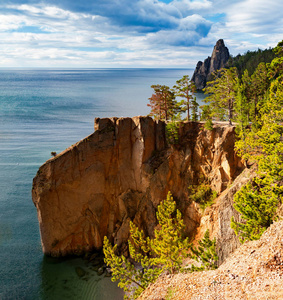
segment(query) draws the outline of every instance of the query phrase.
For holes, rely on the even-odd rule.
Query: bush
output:
[[[204,127],[207,131],[208,130],[212,131],[213,129],[213,123],[211,119],[208,119],[205,124]]]
[[[248,240],[256,240],[260,238],[262,234],[272,223],[275,217],[276,212],[279,200],[277,191],[276,186],[272,186],[271,181],[270,184],[263,185],[261,179],[255,178],[253,182],[246,185],[241,188],[241,190],[236,193],[234,197],[234,206],[237,211],[241,213],[241,222],[236,222],[232,217],[231,223],[231,227],[239,237],[240,242],[244,242]]]
[[[200,204],[200,206],[203,210],[207,207],[213,204],[214,201],[217,196],[217,192],[212,190],[209,184],[207,183],[201,183],[201,184],[194,186],[190,186],[189,188],[190,196],[189,196],[191,200],[196,202]]]
[[[175,120],[172,120],[172,121],[166,124],[166,138],[168,143],[171,144],[175,145],[179,143],[179,132],[180,122]]]
[[[204,238],[200,241],[198,243],[198,247],[191,247],[191,251],[192,253],[190,257],[201,264],[201,266],[195,266],[193,263],[189,269],[190,272],[207,270],[212,270],[217,268],[218,261],[218,257],[216,253],[216,239],[210,240],[209,235],[209,231],[208,229],[205,233]]]

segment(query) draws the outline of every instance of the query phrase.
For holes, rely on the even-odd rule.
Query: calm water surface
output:
[[[191,75],[193,70],[157,69],[92,69],[90,70],[0,70],[0,300],[28,299],[77,300],[97,300],[122,299],[123,295],[117,285],[104,276],[98,276],[91,266],[81,259],[58,260],[44,257],[41,251],[40,239],[36,211],[31,199],[31,192],[32,180],[41,164],[50,158],[51,151],[59,152],[63,150],[93,132],[94,117],[132,117],[138,115],[146,115],[150,112],[147,106],[148,100],[152,93],[151,84],[162,84],[173,86],[178,79],[187,74]],[[85,272],[85,276],[79,276],[77,271],[79,267]],[[199,101],[204,96],[198,95]]]

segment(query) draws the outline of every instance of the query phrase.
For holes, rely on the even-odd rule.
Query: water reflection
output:
[[[105,277],[105,273],[99,276],[92,265],[80,258],[68,259],[57,259],[48,257],[44,257],[42,263],[42,272],[41,270],[42,279],[41,288],[42,300],[62,300],[66,299],[71,300],[106,300],[113,299],[118,300],[123,299],[123,293],[116,283],[113,283],[109,277]]]

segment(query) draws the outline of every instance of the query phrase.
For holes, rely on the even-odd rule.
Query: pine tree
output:
[[[148,105],[151,109],[150,116],[153,116],[158,119],[168,121],[174,115],[178,112],[179,107],[176,104],[174,91],[173,93],[168,86],[164,85],[152,85],[151,88],[153,88],[155,93],[149,98],[150,102]]]
[[[234,199],[235,203],[235,207],[241,214],[242,221],[238,222],[232,219],[231,226],[239,236],[241,241],[258,239],[265,230],[275,220],[278,203],[282,202],[283,188],[283,109],[283,59],[281,62],[276,58],[271,63],[268,70],[268,75],[271,80],[270,86],[267,89],[265,80],[255,93],[262,96],[264,94],[265,99],[258,108],[258,117],[256,121],[256,126],[252,126],[235,144],[237,151],[244,159],[256,162],[258,167],[257,176],[252,182],[242,188],[236,195]]]
[[[195,266],[193,263],[189,269],[191,272],[195,271],[212,270],[217,268],[218,257],[216,251],[216,239],[212,240],[210,240],[209,235],[209,231],[208,229],[205,233],[204,238],[200,241],[198,243],[199,246],[197,247],[192,246],[191,249],[192,253],[190,256],[191,258],[200,263],[200,266]]]
[[[241,79],[238,78],[236,85],[236,98],[235,105],[236,119],[242,131],[249,123],[250,119],[250,100],[249,102],[250,96],[251,78],[249,77],[248,72],[246,69]]]
[[[249,96],[250,104],[250,113],[249,113],[251,121],[254,123],[256,123],[259,116],[259,112],[264,103],[265,97],[267,91],[269,86],[268,73],[267,69],[266,64],[262,62],[257,67],[254,73],[252,74],[250,84],[249,90],[250,90]]]
[[[157,219],[159,224],[154,232],[154,238],[145,237],[144,232],[139,230],[131,221],[130,226],[129,252],[132,260],[139,264],[141,268],[137,268],[126,259],[123,255],[119,257],[115,253],[118,245],[112,246],[106,236],[104,239],[104,245],[103,249],[105,257],[105,263],[110,266],[113,274],[112,279],[114,281],[119,280],[118,286],[122,288],[130,294],[126,294],[125,298],[130,297],[137,298],[140,294],[150,283],[155,281],[160,274],[165,270],[174,273],[182,269],[182,260],[187,257],[190,246],[188,238],[184,238],[184,230],[185,226],[179,210],[176,210],[176,204],[170,192],[167,194],[167,199],[161,202],[156,213]]]
[[[165,117],[163,107],[163,102],[161,97],[161,93],[157,93],[153,94],[152,95],[149,99],[150,103],[146,105],[152,108],[151,109],[150,115],[155,117],[156,119],[161,120],[165,119]]]
[[[192,114],[192,121],[197,122],[198,120],[198,109],[199,105],[196,100],[196,96],[195,98],[194,96],[191,102]]]
[[[196,90],[194,83],[191,81],[188,75],[184,75],[181,79],[176,81],[176,85],[172,86],[175,91],[175,95],[179,97],[184,98],[179,104],[182,108],[181,109],[182,113],[187,111],[187,119],[189,122],[190,118],[190,110],[193,106],[194,94]]]
[[[214,78],[213,80],[208,82],[206,88],[203,90],[206,92],[204,93],[210,95],[204,99],[205,102],[209,102],[212,110],[212,116],[216,116],[221,120],[228,120],[230,125],[232,124],[233,112],[233,106],[236,99],[236,86],[238,77],[236,68],[231,68],[229,69],[222,69],[213,74]]]
[[[239,239],[242,243],[248,240],[255,240],[259,239],[262,234],[273,222],[277,207],[278,203],[278,197],[277,190],[270,186],[268,183],[272,184],[272,181],[267,182],[267,178],[264,179],[264,184],[261,179],[257,178],[253,182],[246,185],[234,196],[234,205],[235,209],[241,213],[242,222],[236,222],[232,217],[231,223],[231,227],[239,237]]]

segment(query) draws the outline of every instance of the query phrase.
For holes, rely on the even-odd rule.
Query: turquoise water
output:
[[[79,300],[87,300],[122,299],[122,294],[117,285],[103,276],[98,276],[91,266],[81,259],[56,260],[44,257],[41,251],[40,239],[36,211],[31,199],[31,192],[32,180],[41,164],[50,158],[51,151],[60,152],[93,132],[94,117],[132,117],[138,115],[145,115],[149,113],[148,100],[152,93],[150,86],[154,84],[163,84],[173,86],[176,80],[187,74],[191,75],[193,70],[151,69],[115,69],[81,70],[13,70],[0,70],[0,300],[26,299]],[[80,277],[76,271],[78,267],[84,270],[85,276]],[[198,95],[199,101],[202,96]]]

